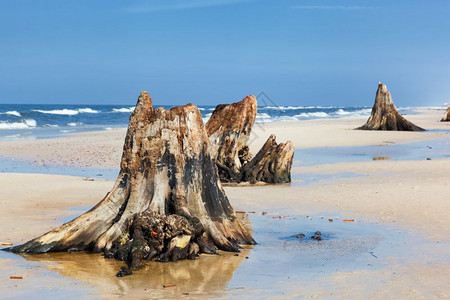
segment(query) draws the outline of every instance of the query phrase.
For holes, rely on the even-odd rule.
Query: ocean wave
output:
[[[84,123],[80,122],[69,122],[71,123],[67,123],[67,126],[73,127],[80,126]]]
[[[68,109],[52,110],[40,110],[34,109],[36,110],[31,110],[33,111],[45,114],[65,115],[76,115],[80,112],[77,110]]]
[[[22,129],[26,129],[35,128],[37,125],[36,121],[33,119],[25,119],[21,122],[0,122],[0,130]]]
[[[21,117],[22,115],[17,111],[8,111],[6,112],[0,113],[1,114],[8,115],[12,115],[17,117]]]
[[[113,108],[112,111],[113,112],[127,113],[132,112],[134,111],[135,107],[131,107],[127,108]]]
[[[262,106],[261,109],[274,110],[293,110],[302,109],[305,107],[301,106]]]
[[[78,109],[66,109],[46,110],[40,110],[36,109],[31,111],[33,111],[45,114],[65,115],[76,115],[80,113],[99,113],[100,111],[89,108],[82,108]]]
[[[79,113],[99,113],[100,111],[89,108],[81,108],[77,110]]]
[[[50,124],[44,124],[43,127],[60,127],[58,125]]]
[[[257,118],[262,119],[268,119],[272,118],[269,114],[265,113],[257,113],[256,118],[259,119]]]
[[[332,106],[263,106],[259,109],[276,110],[292,110],[311,109],[333,109],[338,107]]]
[[[206,124],[210,117],[211,117],[212,113],[210,113],[206,114],[206,115],[202,117],[203,123]]]
[[[363,116],[368,115],[371,113],[371,109],[369,108],[365,109],[364,109],[352,111],[346,111],[342,109],[338,109],[334,114],[340,116]]]
[[[325,113],[327,112],[322,112],[318,111],[320,112],[311,112],[303,113],[293,116],[296,118],[325,118],[329,117],[329,114]]]

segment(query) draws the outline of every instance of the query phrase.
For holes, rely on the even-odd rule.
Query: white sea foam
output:
[[[37,126],[37,122],[33,119],[24,119],[24,123],[29,127],[35,127]]]
[[[18,112],[16,111],[6,111],[8,112],[0,113],[0,114],[11,115],[19,117],[23,116]]]
[[[256,117],[257,118],[264,119],[268,119],[272,118],[271,116],[266,113],[258,113]]]
[[[346,111],[342,109],[338,109],[334,114],[338,116],[363,116],[368,115],[371,113],[371,109],[369,107],[368,109],[364,109],[353,111]]]
[[[135,108],[136,107],[130,107],[128,108],[117,108],[119,109],[113,108],[112,110],[113,112],[117,112],[126,113],[133,112]]]
[[[334,106],[264,106],[260,108],[262,109],[273,110],[291,110],[310,109],[329,109],[338,108]]]
[[[320,111],[318,112],[313,112],[303,113],[293,116],[296,118],[326,118],[330,116],[325,112],[320,112]]]
[[[337,115],[343,116],[345,115],[349,115],[353,113],[351,112],[345,111],[342,109],[338,109],[335,113]]]
[[[212,113],[209,113],[207,114],[203,117],[202,118],[204,124],[206,124],[210,117],[211,117]]]
[[[302,106],[264,106],[260,108],[262,109],[273,110],[295,110],[305,108]]]
[[[44,124],[43,127],[60,127],[58,125],[50,124]]]
[[[77,110],[66,109],[62,109],[60,110],[31,110],[33,111],[45,114],[66,115],[76,115],[80,112]]]
[[[0,130],[7,130],[22,129],[26,129],[35,128],[37,124],[35,120],[31,119],[25,119],[21,122],[0,122]]]
[[[99,111],[98,110],[94,110],[90,108],[81,108],[79,109],[73,110],[75,109],[68,109],[48,110],[38,110],[36,109],[31,111],[33,111],[45,114],[65,115],[76,115],[80,113],[99,113]]]
[[[77,110],[80,113],[99,113],[99,111],[98,110],[94,110],[90,108],[81,108]]]
[[[80,122],[69,122],[71,123],[67,123],[67,125],[73,127],[80,126],[84,123]]]

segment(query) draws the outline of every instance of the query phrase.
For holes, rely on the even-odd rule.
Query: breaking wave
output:
[[[112,112],[129,113],[130,113],[134,111],[135,107],[131,107],[127,108],[114,108],[113,107]]]
[[[329,117],[329,114],[325,112],[308,112],[306,113],[301,113],[297,115],[294,116],[294,117],[299,119],[308,118],[325,118]]]
[[[94,110],[90,108],[81,108],[79,109],[65,109],[47,110],[43,110],[35,109],[31,111],[42,113],[45,114],[65,115],[76,115],[80,113],[99,113],[99,111],[98,110]]]
[[[33,111],[45,114],[66,115],[77,115],[79,112],[77,110],[65,109],[61,109],[59,110],[31,110]]]
[[[67,126],[73,127],[80,126],[84,123],[80,122],[69,122],[71,123],[67,123]]]
[[[15,116],[17,117],[21,117],[22,115],[17,111],[8,111],[6,112],[0,113],[0,114],[9,115]]]
[[[3,122],[5,121],[0,122],[0,130],[23,129],[27,129],[34,128],[38,125],[34,119],[25,119],[21,122]]]
[[[89,108],[81,108],[77,110],[79,111],[77,112],[82,113],[99,113],[100,111]]]
[[[259,109],[276,110],[295,110],[314,109],[334,109],[338,107],[332,106],[263,106]]]

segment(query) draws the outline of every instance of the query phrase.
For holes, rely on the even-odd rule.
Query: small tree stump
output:
[[[400,115],[396,109],[386,85],[379,83],[374,105],[372,109],[371,115],[368,120],[366,124],[356,129],[365,130],[380,130],[403,131],[423,131],[424,129],[413,124]]]
[[[278,145],[275,140],[275,136],[271,135],[259,152],[253,159],[249,149],[248,143],[251,131],[256,119],[257,109],[257,104],[255,96],[248,96],[241,101],[228,105],[218,105],[207,122],[206,126],[210,141],[213,147],[213,155],[215,156],[220,178],[222,182],[247,182],[254,183],[258,182],[275,183],[285,183],[291,181],[290,173],[293,160],[294,150],[291,142]]]
[[[444,116],[441,120],[441,122],[450,122],[450,107],[448,107]]]
[[[250,162],[243,166],[239,175],[239,181],[243,181],[253,183],[259,182],[274,183],[287,183],[291,182],[291,169],[294,153],[294,148],[291,142],[277,144],[275,135],[272,134],[265,143],[260,150]]]

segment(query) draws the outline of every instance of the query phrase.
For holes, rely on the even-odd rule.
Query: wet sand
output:
[[[450,297],[450,221],[449,180],[450,158],[427,160],[396,160],[331,162],[311,165],[302,162],[302,157],[295,157],[292,185],[245,187],[226,187],[226,192],[234,208],[249,214],[258,244],[236,256],[226,253],[220,256],[203,255],[198,261],[170,264],[151,263],[130,277],[120,279],[113,276],[122,263],[104,259],[100,256],[77,253],[41,255],[22,257],[2,252],[0,256],[0,281],[3,297],[24,298],[43,296],[53,298],[169,298],[310,298],[425,299]],[[58,225],[66,218],[78,212],[72,208],[95,205],[111,188],[112,182],[103,180],[85,181],[80,177],[5,173],[0,175],[4,188],[0,201],[1,242],[21,243]],[[251,147],[256,149],[270,133],[276,133],[279,141],[291,139],[297,148],[379,145],[396,145],[425,140],[442,139],[450,140],[450,124],[439,122],[443,111],[428,110],[406,118],[433,132],[420,133],[355,131],[351,129],[364,123],[366,118],[353,118],[291,122],[257,125]],[[120,158],[124,130],[90,133],[52,140],[0,142],[0,154],[19,159],[81,167],[87,163],[96,168],[116,168]],[[317,229],[328,238],[320,242],[307,239]],[[306,233],[306,241],[291,237],[298,233]],[[12,280],[9,276],[23,276],[22,280]],[[304,180],[305,176],[315,176],[313,180]],[[356,221],[344,223],[343,218]],[[176,286],[163,288],[167,284]]]

